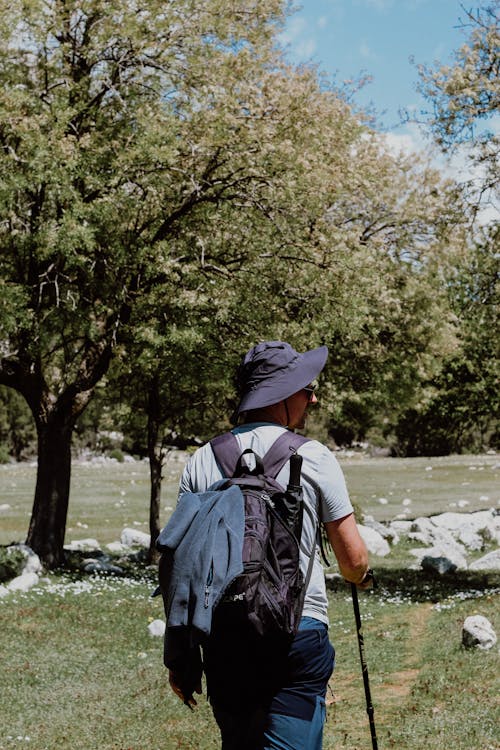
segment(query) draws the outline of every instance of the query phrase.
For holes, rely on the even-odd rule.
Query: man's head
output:
[[[288,343],[279,341],[269,341],[260,343],[251,349],[244,357],[237,373],[237,379],[240,401],[236,414],[266,410],[274,416],[274,420],[293,428],[300,428],[304,426],[305,412],[309,403],[315,403],[316,399],[313,393],[308,389],[323,369],[328,355],[328,348],[324,346],[302,353],[295,351]]]

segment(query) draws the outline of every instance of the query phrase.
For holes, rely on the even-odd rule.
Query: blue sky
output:
[[[425,104],[416,91],[417,71],[408,58],[413,56],[416,63],[451,62],[453,50],[465,42],[464,32],[459,27],[461,19],[465,20],[466,16],[459,0],[303,0],[302,6],[289,20],[282,38],[292,62],[313,62],[338,82],[357,78],[362,71],[373,76],[373,81],[358,94],[355,101],[361,105],[373,104],[378,114],[379,127],[384,130],[403,134],[407,129],[400,124],[398,110],[402,108],[419,111]]]

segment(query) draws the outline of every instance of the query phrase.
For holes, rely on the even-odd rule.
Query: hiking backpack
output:
[[[303,504],[300,476],[302,458],[296,451],[308,439],[287,430],[274,443],[262,458],[249,449],[242,452],[236,437],[232,432],[225,433],[212,440],[210,444],[218,464],[227,479],[224,486],[228,488],[238,486],[243,493],[245,518],[242,556],[243,570],[224,591],[215,612],[216,623],[248,621],[259,635],[281,634],[290,639],[296,634],[301,617],[306,589],[312,570],[314,551],[311,556],[305,580],[300,569],[300,541],[302,528]],[[286,490],[277,482],[276,477],[287,462],[290,461],[290,479]]]
[[[156,545],[161,554],[159,564],[159,585],[153,595],[162,594],[165,611],[164,665],[176,673],[176,679],[188,705],[203,672],[212,664],[210,687],[211,695],[224,695],[227,701],[227,684],[239,684],[236,700],[241,699],[241,652],[241,644],[260,641],[267,646],[263,658],[259,648],[260,661],[246,666],[257,669],[262,689],[271,689],[279,669],[279,662],[297,630],[301,617],[306,589],[312,573],[315,549],[311,553],[305,579],[300,569],[300,542],[304,507],[300,483],[302,457],[296,451],[307,439],[287,430],[277,439],[262,459],[249,449],[242,452],[234,435],[229,432],[214,439],[211,446],[224,478],[203,492],[183,493],[169,521],[160,533]],[[290,478],[286,491],[275,479],[288,460],[290,463]],[[252,690],[251,680],[244,680],[247,690]],[[254,464],[250,468],[246,462],[252,454]],[[202,661],[200,646],[205,650]]]

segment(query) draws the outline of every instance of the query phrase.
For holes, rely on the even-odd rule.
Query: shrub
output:
[[[120,463],[124,462],[124,456],[123,451],[118,448],[112,449],[114,450],[109,451],[108,456],[115,459]]]
[[[25,562],[25,556],[21,551],[11,547],[0,547],[0,582],[4,582],[16,577],[20,574]]]

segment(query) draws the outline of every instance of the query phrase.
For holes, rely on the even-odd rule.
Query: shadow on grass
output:
[[[437,603],[452,597],[461,596],[467,598],[500,592],[500,573],[496,571],[461,571],[440,575],[431,571],[422,570],[396,569],[398,568],[385,569],[381,567],[375,571],[377,584],[375,589],[369,592],[371,596],[383,599],[401,598],[416,602],[428,602]],[[328,588],[333,591],[349,592],[347,585],[339,576],[327,581]]]

